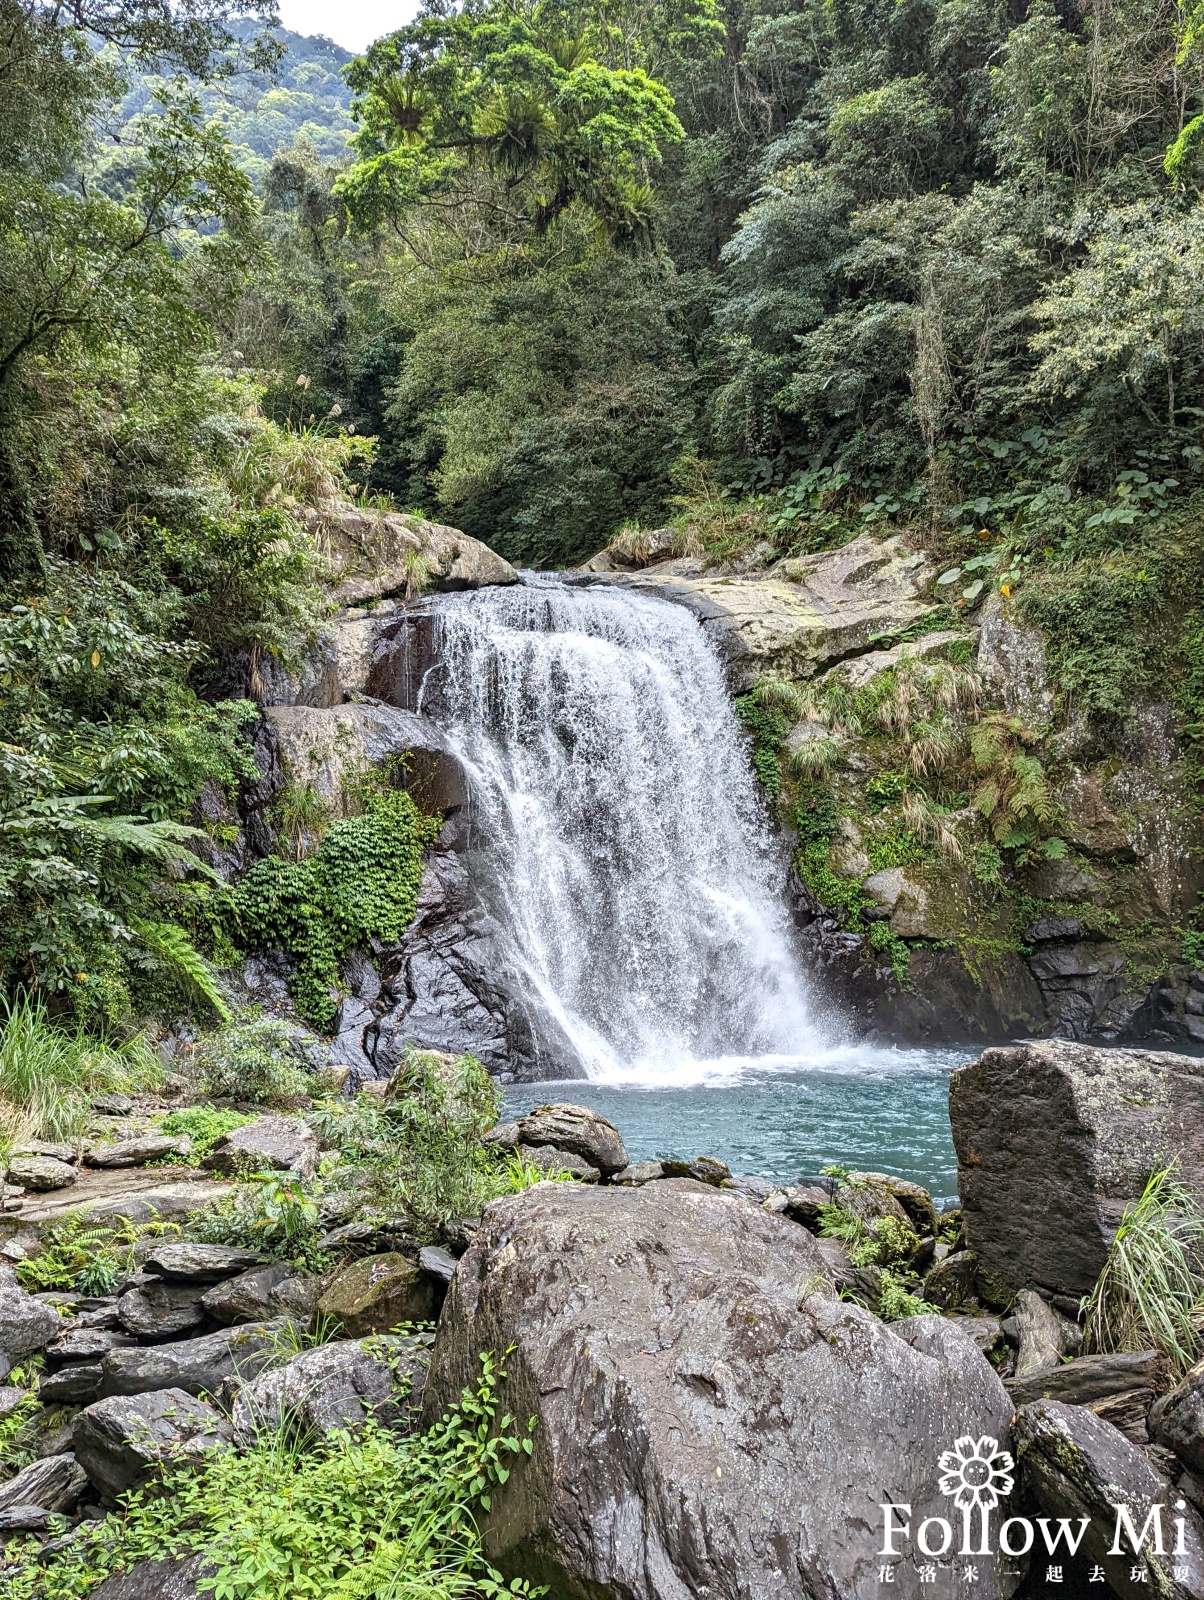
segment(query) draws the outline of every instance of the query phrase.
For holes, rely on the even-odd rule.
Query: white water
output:
[[[738,1078],[754,1064],[772,1071],[825,1061],[837,1069],[842,1055],[813,1019],[781,896],[784,863],[774,849],[719,661],[697,620],[685,608],[628,590],[576,587],[541,579],[516,587],[451,596],[440,602],[440,716],[471,778],[475,815],[484,832],[491,871],[483,888],[507,940],[506,964],[568,1039],[588,1077],[598,1082],[679,1084]]]

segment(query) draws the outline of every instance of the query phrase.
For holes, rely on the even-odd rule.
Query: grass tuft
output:
[[[42,1003],[22,993],[11,999],[0,998],[0,1150],[6,1151],[30,1139],[62,1140],[80,1131],[88,1116],[91,1096],[104,1091],[127,1091],[154,1086],[160,1076],[157,1062],[140,1038],[115,1046],[90,1038],[80,1025],[64,1026],[50,1020]]]
[[[1178,1376],[1195,1361],[1204,1320],[1204,1284],[1199,1271],[1199,1252],[1204,1236],[1204,1220],[1190,1192],[1175,1179],[1172,1167],[1151,1174],[1140,1200],[1126,1207],[1098,1281],[1083,1303],[1085,1317],[1084,1350],[1103,1354],[1158,1349],[1167,1356]]]

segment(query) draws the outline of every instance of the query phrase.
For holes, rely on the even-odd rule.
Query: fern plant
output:
[[[994,839],[1005,848],[1028,844],[1055,826],[1060,817],[1060,807],[1050,787],[1040,760],[1026,748],[1036,742],[1038,736],[1015,717],[999,711],[983,716],[970,730],[969,738],[972,766],[979,780],[970,803],[990,825]],[[1046,848],[1045,855],[1056,853]]]
[[[225,1022],[232,1021],[232,1013],[210,966],[196,949],[182,928],[174,923],[148,920],[131,916],[128,920],[131,928],[144,946],[178,978],[187,992],[196,1000],[212,1009]]]

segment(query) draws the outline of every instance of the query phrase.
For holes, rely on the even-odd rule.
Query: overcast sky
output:
[[[361,52],[374,40],[400,26],[413,17],[418,9],[417,0],[276,0],[283,25],[296,32],[308,35],[323,34],[350,50]]]

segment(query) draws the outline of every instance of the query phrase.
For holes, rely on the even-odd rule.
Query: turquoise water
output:
[[[632,1162],[669,1156],[715,1155],[735,1172],[794,1182],[832,1163],[885,1172],[921,1183],[940,1200],[956,1199],[956,1166],[948,1117],[948,1081],[952,1068],[978,1054],[972,1049],[948,1048],[932,1050],[850,1047],[824,1053],[820,1065],[733,1063],[726,1072],[713,1070],[704,1081],[684,1083],[604,1083],[584,1081],[511,1085],[506,1093],[506,1114],[513,1118],[547,1101],[569,1101],[591,1107],[619,1127]]]

